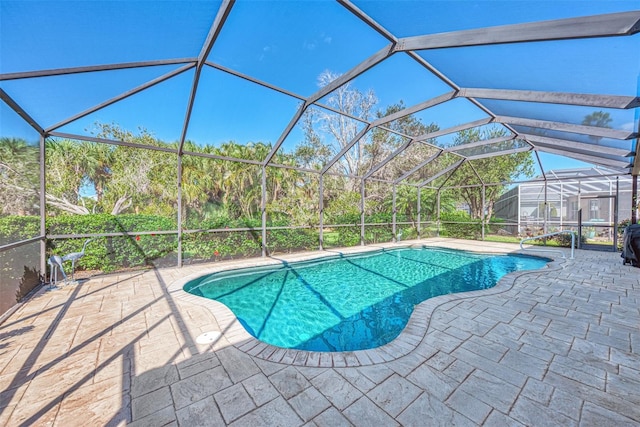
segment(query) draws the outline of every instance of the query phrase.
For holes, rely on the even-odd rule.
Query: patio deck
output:
[[[543,270],[508,276],[494,289],[432,299],[420,305],[404,333],[393,343],[374,351],[337,354],[283,351],[259,343],[247,335],[224,307],[187,296],[179,287],[191,275],[226,265],[271,262],[263,259],[97,276],[79,284],[39,292],[0,325],[0,425],[141,425],[325,426],[460,425],[640,425],[640,270],[622,264],[618,253],[577,251],[575,260],[559,260]],[[419,243],[468,249],[514,251],[517,245],[429,238]],[[196,337],[207,331],[222,331],[222,337],[213,344],[197,344]],[[308,255],[295,255],[282,258],[301,259]]]

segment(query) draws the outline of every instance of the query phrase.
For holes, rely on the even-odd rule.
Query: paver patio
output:
[[[435,298],[418,306],[405,332],[394,342],[375,351],[338,354],[286,351],[262,344],[249,337],[224,307],[192,297],[179,290],[186,277],[202,271],[240,263],[233,262],[97,276],[79,284],[39,292],[0,325],[0,425],[18,426],[37,425],[73,426],[129,424],[139,426],[184,425],[280,426],[505,425],[640,426],[640,270],[623,264],[618,253],[577,251],[575,260],[557,260],[546,269],[508,276],[493,289]],[[515,251],[518,246],[446,239],[426,239],[423,244],[492,251]],[[222,331],[222,336],[212,344],[197,344],[197,336],[210,331]],[[286,258],[299,260],[304,254]],[[260,259],[254,263],[274,262]]]

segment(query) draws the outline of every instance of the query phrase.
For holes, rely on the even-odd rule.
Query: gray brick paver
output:
[[[319,392],[315,388],[311,387],[306,389],[302,392],[287,401],[290,405],[303,420],[309,421],[330,407],[331,407],[331,403]]]
[[[302,420],[288,404],[283,398],[280,397],[258,408],[230,424],[231,427],[256,427],[260,426],[267,427],[273,426],[294,427],[300,426],[304,424]]]
[[[224,421],[212,396],[208,397],[176,411],[176,415],[179,426],[203,426],[207,425],[214,426],[220,426],[224,425]]]
[[[537,358],[520,351],[510,349],[499,363],[500,365],[528,376],[541,380],[549,367],[548,363]]]
[[[580,422],[580,427],[591,427],[614,426],[636,427],[640,425],[640,419],[631,419],[621,415],[612,411],[589,402],[586,402],[582,410],[582,414]]]
[[[508,412],[519,394],[520,388],[506,382],[494,376],[483,371],[478,370],[473,373],[462,383],[458,389],[463,391],[473,396],[487,404],[499,410],[504,413]]]
[[[528,378],[527,382],[520,395],[526,397],[531,400],[546,406],[548,406],[552,395],[555,389],[550,385],[532,378]]]
[[[282,395],[285,399],[289,399],[306,389],[311,385],[309,382],[295,367],[290,366],[270,376],[269,379],[274,386]]]
[[[366,397],[363,396],[351,405],[341,412],[356,427],[385,426],[399,426],[398,422],[393,419],[384,411],[377,406],[370,400]]]
[[[431,426],[436,427],[463,426],[474,426],[477,424],[450,408],[437,398],[425,392],[418,397],[411,405],[400,414],[397,418],[401,425],[406,426]]]
[[[176,409],[180,409],[204,398],[232,385],[232,383],[222,367],[217,367],[198,375],[175,382],[171,386],[171,391]]]
[[[261,406],[269,401],[274,399],[280,395],[280,394],[269,380],[264,374],[260,373],[253,376],[243,381],[242,384],[257,406]]]
[[[457,411],[479,425],[483,423],[483,422],[492,410],[492,407],[477,399],[473,396],[457,388],[452,394],[446,402],[445,402],[448,406]]]
[[[173,402],[170,390],[168,386],[159,389],[133,399],[131,403],[132,409],[132,418],[134,421],[140,419],[169,406],[173,406]]]
[[[511,418],[498,411],[493,410],[489,415],[483,424],[483,427],[526,427],[521,423]]]
[[[374,388],[376,384],[358,370],[349,368],[338,368],[335,370],[351,384],[364,393],[365,393]]]
[[[427,365],[422,365],[405,378],[424,390],[428,390],[430,394],[431,394],[442,401],[446,400],[459,384],[459,382],[432,368]]]
[[[590,402],[609,410],[615,412],[632,419],[640,419],[640,406],[631,404],[625,400],[566,377],[562,376],[550,371],[545,378],[545,382],[552,385],[557,389],[561,389],[565,392],[574,396],[586,402]]]
[[[382,383],[371,390],[366,394],[370,399],[389,414],[395,417],[407,407],[422,391],[412,383],[397,375],[393,375]]]
[[[561,413],[575,420],[579,420],[581,411],[584,401],[577,397],[572,393],[568,393],[561,389],[555,388],[549,402],[549,408]]]
[[[238,418],[254,409],[256,406],[242,384],[236,384],[214,394],[214,398],[219,408],[226,423],[230,423]]]
[[[509,414],[509,416],[529,426],[537,425],[548,426],[576,426],[577,422],[561,413],[551,410],[546,407],[528,399],[527,397],[522,396],[518,398]]]
[[[362,396],[362,392],[361,392],[342,377],[336,372],[332,370],[328,370],[310,381],[337,409],[342,410],[351,404]]]
[[[319,427],[349,427],[353,425],[348,420],[344,415],[334,407],[331,407],[325,411],[317,416],[313,420],[314,424]]]

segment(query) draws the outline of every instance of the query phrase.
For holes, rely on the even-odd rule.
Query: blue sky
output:
[[[220,2],[203,1],[179,2],[165,1],[1,1],[0,8],[1,73],[147,60],[195,57],[199,52]],[[318,89],[317,78],[325,69],[342,74],[389,43],[334,1],[237,1],[209,57],[211,61],[307,97]],[[541,43],[423,51],[420,55],[463,87],[485,87],[496,84],[500,88],[634,95],[640,95],[640,54],[640,36]],[[355,1],[355,4],[399,37],[514,23],[639,9],[640,1],[386,1]],[[252,84],[206,66],[201,77],[187,138],[203,143],[218,144],[229,140],[275,142],[292,117],[300,101]],[[0,82],[1,87],[46,128],[103,101],[178,68],[174,65],[76,75]],[[133,131],[142,126],[164,141],[174,141],[180,138],[193,72],[189,71],[59,130],[82,134],[95,132],[95,122],[114,123]],[[380,109],[401,100],[408,106],[451,90],[405,55],[396,55],[354,80],[353,86],[363,91],[374,87]],[[419,115],[425,123],[436,122],[443,128],[474,120],[485,114],[459,99]],[[522,114],[559,116],[565,121],[579,123],[585,112],[538,105],[520,107]],[[5,105],[0,109],[2,134],[25,133],[25,127]],[[612,111],[613,127],[624,129],[638,126],[638,110]],[[576,167],[584,164],[542,155],[545,168]],[[287,141],[286,148],[291,149],[303,136],[298,127]],[[496,108],[510,107],[494,102]]]

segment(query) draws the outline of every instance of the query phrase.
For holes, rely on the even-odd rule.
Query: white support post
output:
[[[559,226],[561,230],[563,227],[563,218],[564,218],[563,214],[563,210],[564,206],[563,207],[564,202],[563,185],[562,181],[561,183],[560,181],[560,209],[559,216],[560,220],[560,224]]]
[[[543,234],[547,234],[548,230],[548,225],[547,227],[549,215],[548,194],[548,183],[546,179],[544,182],[544,207],[543,228]]]
[[[39,143],[39,173],[40,171],[39,188],[40,192],[39,197],[40,219],[40,236],[42,237],[40,241],[40,266],[41,276],[46,283],[47,271],[46,242],[46,216],[47,212],[46,207],[46,181],[45,154],[46,145],[44,136],[41,135]]]
[[[521,185],[518,185],[518,189],[517,208],[517,232],[519,236],[521,232],[521,206],[522,202],[521,197]]]

